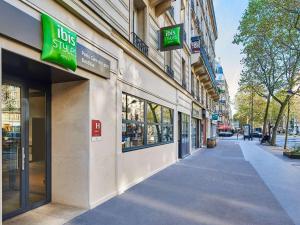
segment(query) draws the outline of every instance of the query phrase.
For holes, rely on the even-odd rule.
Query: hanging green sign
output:
[[[48,61],[57,64],[75,71],[77,67],[76,51],[77,43],[77,37],[76,33],[72,31],[46,14],[42,14],[43,43],[42,54],[42,60]]]
[[[163,32],[163,46],[166,47],[180,45],[181,40],[180,39],[180,28],[178,25],[177,27],[173,27],[168,29],[164,29]]]
[[[183,24],[177,24],[177,25],[165,27],[161,28],[160,33],[160,51],[167,51],[172,50],[179,49],[183,48],[183,35],[184,33],[183,28]]]

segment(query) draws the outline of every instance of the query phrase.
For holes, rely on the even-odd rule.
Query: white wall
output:
[[[52,85],[52,171],[52,201],[55,202],[79,207],[88,208],[89,204],[89,133],[89,81],[77,81],[75,82],[71,82],[55,84]]]
[[[96,119],[101,121],[102,125],[102,140],[90,143],[90,178],[89,182],[90,184],[90,207],[93,207],[108,199],[116,194],[116,150],[118,142],[117,141],[119,134],[117,131],[117,117],[121,117],[121,113],[117,114],[116,93],[116,76],[112,74],[111,79],[107,80],[94,76],[90,82],[90,120]]]

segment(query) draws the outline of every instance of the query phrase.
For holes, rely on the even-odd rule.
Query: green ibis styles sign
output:
[[[71,70],[75,71],[77,67],[76,51],[77,45],[77,37],[76,33],[47,15],[43,13],[41,17],[42,19],[43,41],[42,56],[42,60],[48,61],[62,66]]]
[[[168,29],[164,29],[163,32],[163,46],[166,47],[177,45],[180,45],[181,41],[180,38],[180,28],[178,25],[177,27],[173,27]]]
[[[167,51],[172,50],[179,49],[183,47],[183,37],[184,35],[183,24],[177,24],[177,25],[165,27],[161,28],[160,33],[160,51]]]

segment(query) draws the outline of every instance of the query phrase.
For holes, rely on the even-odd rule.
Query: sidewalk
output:
[[[251,164],[256,170],[261,177],[285,210],[292,219],[296,225],[300,225],[300,170],[298,166],[300,166],[300,160],[292,160],[285,158],[277,153],[271,152],[267,150],[263,147],[261,147],[254,142],[250,143],[244,142],[240,142],[245,157]]]
[[[218,147],[212,150],[201,150],[176,164],[169,167],[130,189],[123,194],[114,198],[107,202],[79,216],[67,223],[69,225],[173,225],[269,225],[292,225],[293,223],[254,169],[244,158],[238,143],[231,141],[220,141]]]

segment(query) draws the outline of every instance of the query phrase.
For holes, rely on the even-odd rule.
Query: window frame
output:
[[[123,117],[123,107],[122,108],[122,115],[121,113],[122,121],[122,127],[124,123],[125,125],[132,123],[139,125],[143,125],[144,126],[143,135],[143,144],[144,145],[131,147],[123,148],[121,144],[122,153],[148,148],[162,145],[174,143],[174,109],[165,106],[136,96],[125,92],[122,92],[122,96],[126,94],[126,116],[124,120]],[[143,109],[144,111],[143,115],[144,117],[144,122],[132,120],[128,120],[127,114],[128,110],[127,97],[128,96],[139,99],[141,101],[143,101],[144,105]],[[148,106],[149,103],[156,104],[161,107],[160,114],[161,118],[160,119],[160,123],[156,123],[148,122],[147,114]],[[148,124],[151,125],[159,125],[161,128],[160,138],[160,142],[151,144],[148,144],[148,133],[147,135],[148,128]],[[167,127],[172,127],[172,140],[170,141],[163,141],[163,127]],[[171,110],[172,115],[171,122],[172,123],[164,123],[163,120],[163,109],[165,108]],[[123,137],[120,139],[123,140]],[[123,103],[122,101],[122,107]]]

